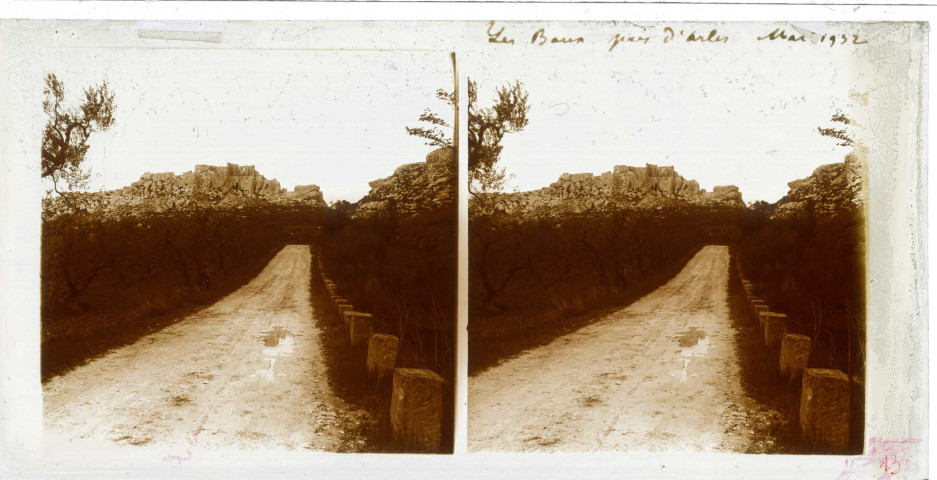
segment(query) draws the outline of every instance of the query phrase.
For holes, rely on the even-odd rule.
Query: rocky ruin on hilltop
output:
[[[845,157],[844,162],[823,165],[815,169],[809,177],[789,182],[789,193],[776,203],[774,218],[787,218],[804,214],[811,207],[816,216],[831,216],[839,213],[856,211],[861,208],[864,202],[862,191],[863,171],[866,163],[867,149],[858,148]]]
[[[397,168],[391,176],[369,182],[370,192],[358,202],[356,217],[369,217],[392,211],[405,215],[414,215],[422,212],[450,207],[454,208],[457,195],[457,160],[453,148],[443,147],[427,154],[425,162],[405,164]]]
[[[195,165],[195,169],[176,176],[173,172],[157,173],[144,173],[139,180],[124,188],[102,192],[73,194],[71,198],[82,209],[93,212],[115,213],[127,211],[136,212],[155,212],[178,211],[207,207],[240,208],[249,205],[275,204],[280,205],[302,205],[321,207],[326,205],[319,187],[315,185],[296,186],[292,192],[280,187],[279,181],[259,175],[254,166],[241,166],[229,163],[225,166]],[[60,198],[46,200],[43,207],[54,215],[65,210],[64,200]]]
[[[688,180],[676,173],[672,166],[659,166],[647,163],[645,167],[621,165],[614,167],[613,171],[597,175],[586,173],[570,174],[565,172],[555,183],[539,190],[525,192],[485,194],[496,208],[510,214],[547,215],[606,211],[625,207],[636,208],[655,208],[679,203],[701,205],[739,207],[744,205],[741,194],[736,186],[715,186],[712,193],[700,188],[696,180]]]

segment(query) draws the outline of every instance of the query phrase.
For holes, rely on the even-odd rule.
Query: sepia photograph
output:
[[[452,452],[456,257],[455,56],[446,52],[308,49],[221,49],[203,32],[166,42],[164,32],[127,22],[34,24],[60,48],[43,59],[42,77],[34,79],[44,98],[35,108],[47,118],[41,134],[41,177],[47,189],[42,204],[41,273],[41,370],[46,435],[73,447],[79,440],[186,450],[221,448],[308,450],[338,452]]]
[[[28,2],[0,0],[0,477],[443,478],[752,478],[929,479],[930,398],[928,276],[931,265],[928,156],[931,20],[937,9],[889,6],[530,2]]]
[[[681,451],[796,454],[858,454],[865,448],[867,232],[869,131],[885,119],[874,116],[869,94],[893,79],[870,74],[878,61],[869,53],[888,48],[903,52],[888,57],[897,73],[920,66],[923,29],[918,24],[874,24],[491,22],[485,28],[490,42],[468,70],[469,197],[469,450],[506,452]],[[897,91],[914,93],[918,84],[907,81],[889,86]],[[604,33],[607,43],[589,46],[589,40]]]

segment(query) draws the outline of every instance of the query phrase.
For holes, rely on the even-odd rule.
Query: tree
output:
[[[110,92],[107,82],[94,86],[87,87],[84,91],[84,101],[78,108],[67,108],[64,104],[65,98],[64,85],[50,72],[45,79],[43,109],[49,118],[43,132],[42,149],[41,177],[51,179],[54,191],[64,198],[66,191],[85,188],[90,177],[90,169],[82,168],[85,156],[89,148],[88,141],[93,132],[106,130],[113,126],[114,94]]]
[[[847,147],[855,145],[854,135],[848,131],[845,127],[841,128],[831,127],[818,127],[818,130],[821,135],[833,138],[839,141],[838,145]],[[831,117],[831,121],[847,126],[853,124],[853,121],[840,111],[839,111]]]
[[[438,127],[452,128],[450,124],[434,112],[428,108],[419,116],[419,121],[427,123],[431,127],[406,127],[406,131],[411,135],[421,137],[428,140],[425,145],[441,147],[452,147],[452,140],[448,138],[445,131]],[[442,100],[452,107],[455,108],[455,94],[439,89],[436,94],[438,99]]]
[[[501,140],[505,134],[522,131],[528,124],[527,113],[529,112],[528,95],[520,81],[500,87],[496,90],[497,100],[493,106],[485,108],[478,107],[476,82],[469,79],[468,84],[469,181],[471,186],[476,184],[483,191],[495,191],[502,188],[506,177],[505,170],[496,167],[502,149]],[[426,145],[442,147],[452,147],[452,141],[440,127],[452,128],[448,122],[427,108],[418,120],[430,125],[426,127],[406,127],[408,134],[427,139]],[[439,89],[436,97],[455,107],[455,95]]]
[[[469,179],[470,185],[477,184],[482,191],[500,190],[503,186],[506,175],[504,169],[496,167],[502,150],[501,140],[505,134],[518,132],[524,129],[528,123],[527,113],[529,112],[528,95],[520,81],[496,88],[497,100],[493,106],[485,108],[478,107],[477,88],[475,81],[468,80],[468,89]]]

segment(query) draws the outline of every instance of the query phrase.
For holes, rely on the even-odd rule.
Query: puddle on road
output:
[[[282,340],[291,333],[289,331],[279,326],[275,326],[273,329],[266,332],[264,332],[263,340],[265,347],[275,347],[279,344],[280,340]]]
[[[255,372],[254,376],[260,376],[264,378],[269,382],[273,382],[275,378],[284,376],[284,374],[276,374],[274,368],[278,357],[292,356],[294,345],[293,335],[287,330],[279,326],[276,326],[271,330],[264,332],[261,338],[264,345],[262,352],[268,363],[267,368]]]
[[[697,345],[700,340],[705,339],[705,332],[695,327],[690,327],[687,331],[681,332],[675,338],[681,348],[688,348]]]
[[[683,365],[682,369],[670,371],[670,375],[678,379],[683,383],[687,383],[687,370],[692,358],[697,357],[705,356],[708,352],[709,341],[706,337],[705,332],[695,327],[690,327],[686,331],[678,333],[673,340],[681,347],[680,356],[683,361]]]

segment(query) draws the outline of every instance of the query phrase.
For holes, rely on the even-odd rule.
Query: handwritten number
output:
[[[880,468],[882,468],[884,472],[889,474],[894,475],[898,474],[901,470],[901,464],[896,455],[890,455],[886,454],[880,463]]]

